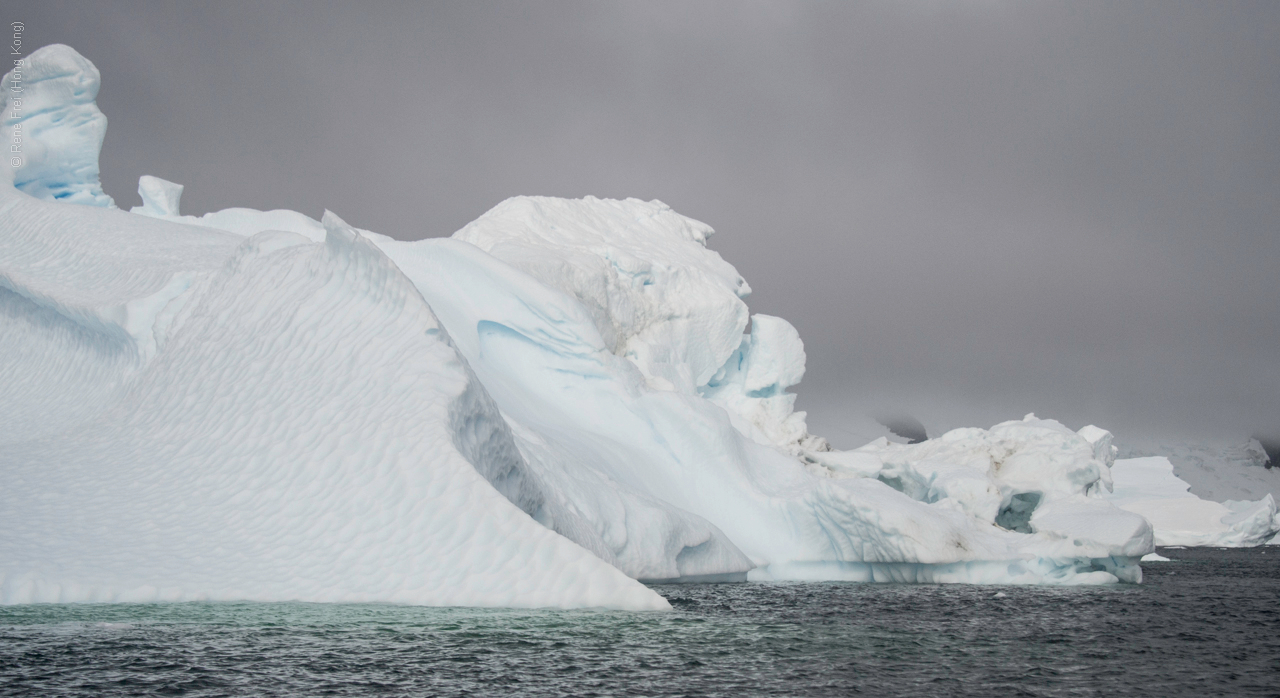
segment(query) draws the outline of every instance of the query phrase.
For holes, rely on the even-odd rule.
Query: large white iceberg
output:
[[[125,214],[98,194],[97,171],[96,70],[70,48],[53,45],[30,55],[25,75],[57,76],[27,83],[25,102],[88,117],[40,127],[41,156],[0,184],[0,509],[0,596],[2,602],[242,598],[565,607],[665,608],[665,601],[635,580],[823,579],[1011,583],[1098,583],[1141,580],[1139,558],[1153,550],[1152,528],[1143,517],[1111,505],[1113,446],[1103,429],[1072,430],[1032,416],[985,430],[965,428],[913,446],[880,441],[843,453],[809,433],[788,389],[803,377],[805,357],[799,334],[784,319],[748,313],[746,281],[705,244],[712,229],[657,202],[519,197],[504,202],[450,238],[405,242],[289,211],[230,209],[197,217],[180,214],[181,186],[148,176],[139,183],[144,204]],[[33,118],[9,99],[2,114],[7,137]]]

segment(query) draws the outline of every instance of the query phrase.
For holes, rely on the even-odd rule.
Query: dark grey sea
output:
[[[1280,547],[1247,550],[1161,549],[1173,562],[1147,565],[1145,584],[1079,588],[843,584],[839,583],[684,585],[654,587],[676,608],[674,613],[563,612],[423,608],[380,605],[265,604],[51,605],[0,607],[0,696],[693,696],[1280,696]]]

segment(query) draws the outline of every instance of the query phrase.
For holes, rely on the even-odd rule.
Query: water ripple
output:
[[[0,608],[0,696],[511,696],[978,695],[1073,696],[1116,695],[1278,695],[1280,687],[1280,549],[1262,550],[1163,550],[1177,562],[1150,565],[1145,585],[1098,588],[1060,588],[820,584],[658,586],[676,610],[671,613],[568,612],[422,608],[384,605],[265,604],[43,605]]]

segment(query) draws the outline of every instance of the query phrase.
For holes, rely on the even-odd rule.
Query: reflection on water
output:
[[[424,608],[383,605],[266,604],[46,605],[0,608],[0,695],[144,696],[569,695],[989,695],[1275,695],[1280,692],[1280,548],[1265,550],[1161,550],[1177,562],[1147,566],[1147,584],[1096,588],[1061,588],[823,584],[751,584],[658,586],[676,610],[672,613],[567,612]]]

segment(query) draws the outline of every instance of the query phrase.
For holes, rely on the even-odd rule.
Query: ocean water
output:
[[[1147,564],[1145,584],[1084,588],[1004,587],[943,585],[771,584],[655,586],[675,607],[674,613],[572,612],[446,609],[375,605],[197,603],[160,605],[42,605],[0,608],[0,696],[746,696],[936,696],[959,695],[1046,696],[1280,696],[1280,547],[1250,550],[1161,549],[1176,562]]]

